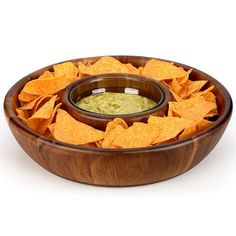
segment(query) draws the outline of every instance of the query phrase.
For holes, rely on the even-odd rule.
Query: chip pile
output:
[[[18,95],[18,99],[21,106],[15,110],[19,119],[30,128],[45,136],[67,143],[92,147],[105,148],[138,148],[152,146],[183,139],[194,135],[212,125],[212,121],[218,114],[216,98],[213,92],[214,86],[207,86],[207,80],[203,80],[193,81],[189,79],[192,70],[186,71],[181,67],[178,67],[172,63],[154,59],[149,60],[144,67],[137,68],[130,63],[125,64],[112,57],[102,57],[93,64],[85,64],[80,61],[77,66],[71,62],[67,62],[53,66],[53,72],[46,71],[36,79],[28,82]],[[168,112],[165,117],[150,116],[147,123],[135,122],[129,127],[122,118],[116,118],[107,124],[105,131],[98,130],[73,118],[67,111],[62,109],[60,100],[60,96],[65,88],[73,82],[81,78],[91,75],[101,74],[102,73],[126,73],[142,75],[159,81],[169,88],[172,95],[172,99],[169,103]]]

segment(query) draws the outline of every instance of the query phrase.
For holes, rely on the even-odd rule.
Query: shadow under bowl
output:
[[[70,85],[66,88],[62,97],[62,102],[67,111],[75,118],[80,121],[87,124],[92,126],[98,129],[105,130],[107,123],[117,117],[124,119],[129,126],[135,122],[146,122],[150,115],[164,116],[167,110],[167,106],[170,98],[170,93],[168,89],[163,85],[159,82],[142,76],[129,74],[124,74],[114,73],[112,74],[103,74],[91,76],[76,81]],[[90,95],[95,94],[101,93],[102,92],[107,92],[126,93],[137,94],[148,98],[156,102],[158,104],[156,106],[150,109],[140,112],[128,114],[111,115],[107,114],[101,114],[93,112],[87,111],[76,106],[76,102],[81,99]]]
[[[52,70],[53,64],[30,74],[17,82],[8,92],[5,98],[4,105],[5,114],[10,128],[17,141],[26,153],[35,161],[44,168],[55,174],[68,179],[94,185],[111,186],[131,186],[152,183],[168,179],[176,176],[190,169],[195,166],[211,152],[222,136],[230,119],[232,112],[232,100],[230,95],[226,89],[221,83],[202,71],[194,68],[190,76],[190,80],[208,80],[207,86],[215,85],[213,91],[217,98],[217,103],[219,112],[219,116],[212,126],[193,136],[182,140],[150,147],[129,149],[102,149],[90,147],[71,145],[43,136],[29,128],[20,121],[16,115],[15,110],[19,105],[17,97],[20,91],[29,80],[35,79],[46,70]],[[148,57],[130,56],[113,56],[123,63],[130,63],[137,67],[145,65],[148,60],[153,59]],[[94,63],[101,57],[90,57],[71,60],[75,65],[79,61],[86,63]],[[175,65],[183,67],[186,71],[191,68],[189,66],[175,62]]]

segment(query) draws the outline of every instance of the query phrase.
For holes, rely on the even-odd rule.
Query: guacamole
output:
[[[77,106],[82,109],[92,112],[103,114],[115,115],[124,114],[128,114],[140,112],[151,109],[152,108],[156,106],[157,104],[156,102],[150,99],[136,94],[124,93],[106,92],[102,92],[104,93],[93,94],[89,96],[83,98],[76,103],[76,107]]]

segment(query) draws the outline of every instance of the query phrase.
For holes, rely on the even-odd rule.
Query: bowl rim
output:
[[[142,56],[120,55],[102,55],[102,56],[79,58],[58,62],[47,66],[37,70],[25,76],[21,79],[16,82],[8,91],[5,97],[4,102],[4,111],[6,118],[8,122],[12,122],[30,135],[40,139],[49,145],[56,145],[60,148],[64,148],[73,151],[102,153],[119,153],[123,154],[128,153],[142,153],[168,150],[176,147],[177,146],[181,146],[192,143],[192,142],[204,137],[211,131],[224,124],[231,116],[233,108],[233,104],[232,99],[227,89],[217,80],[208,74],[200,70],[178,62],[172,61],[165,59],[150,57]],[[12,103],[12,98],[11,94],[19,93],[25,84],[27,82],[33,78],[35,74],[50,69],[54,65],[59,64],[65,62],[70,62],[75,63],[79,61],[87,60],[91,59],[98,60],[99,58],[108,56],[120,59],[120,58],[124,57],[125,58],[145,60],[155,59],[173,63],[188,69],[192,68],[196,72],[201,74],[209,80],[218,86],[225,100],[225,108],[223,112],[213,124],[209,127],[204,130],[199,132],[192,136],[184,139],[158,145],[154,146],[143,147],[137,148],[107,148],[89,147],[62,142],[52,138],[50,138],[40,134],[26,126],[17,116],[12,106],[8,106]],[[19,87],[17,91],[15,91],[17,87]]]
[[[151,113],[153,113],[159,110],[163,109],[167,106],[170,99],[170,93],[166,87],[162,84],[161,83],[150,78],[139,75],[134,74],[122,73],[108,73],[104,74],[101,74],[88,76],[84,78],[78,80],[72,83],[66,87],[62,96],[62,100],[65,106],[69,106],[69,107],[74,109],[75,111],[84,115],[87,117],[91,117],[91,119],[100,119],[109,121],[109,120],[117,118],[127,119],[135,117],[139,117],[151,115]],[[119,114],[115,115],[111,114],[105,114],[93,112],[88,111],[76,106],[76,105],[72,100],[71,96],[74,89],[79,85],[85,82],[92,82],[89,80],[104,79],[115,79],[117,78],[129,78],[133,79],[137,78],[141,81],[143,78],[145,83],[149,83],[150,84],[154,87],[159,90],[161,97],[159,101],[155,101],[156,105],[150,109],[139,112],[132,113],[126,114]]]

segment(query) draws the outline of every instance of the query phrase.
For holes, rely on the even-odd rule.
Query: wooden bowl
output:
[[[101,149],[89,147],[75,146],[51,139],[41,135],[24,125],[16,116],[15,109],[18,104],[17,96],[27,81],[37,78],[44,70],[52,69],[52,66],[48,66],[29,75],[20,80],[10,89],[5,98],[4,104],[5,114],[10,128],[17,141],[28,155],[40,165],[49,171],[55,174],[66,178],[72,180],[95,185],[110,186],[127,186],[147,184],[168,179],[178,175],[190,169],[196,165],[211,152],[223,134],[231,116],[232,110],[232,101],[230,95],[223,85],[213,78],[197,69],[193,69],[191,76],[191,80],[209,80],[208,85],[215,85],[214,92],[217,96],[217,100],[219,111],[219,116],[212,126],[192,137],[182,140],[156,146],[143,148],[125,149]],[[124,63],[132,63],[135,67],[143,66],[151,58],[134,56],[113,56]],[[72,60],[75,64],[79,61],[94,63],[100,57],[87,58]],[[181,66],[186,70],[191,67],[178,63],[174,64]]]
[[[146,122],[149,116],[152,115],[164,116],[167,110],[167,106],[169,101],[170,93],[168,89],[162,84],[158,81],[141,76],[137,75],[113,73],[115,74],[103,74],[92,76],[87,77],[74,82],[66,88],[63,96],[62,97],[62,102],[66,108],[66,109],[73,117],[82,122],[92,126],[98,129],[105,130],[107,123],[117,117],[123,118],[129,126],[134,122]],[[75,103],[80,99],[84,97],[88,96],[92,94],[98,93],[102,90],[108,92],[118,92],[125,93],[136,92],[134,93],[148,98],[156,102],[157,104],[154,108],[141,112],[130,114],[114,115],[100,114],[84,110],[76,106]]]

